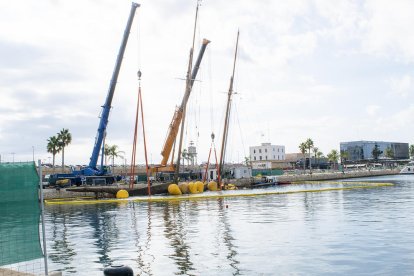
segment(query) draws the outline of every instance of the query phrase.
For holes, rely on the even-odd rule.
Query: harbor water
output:
[[[414,275],[414,174],[348,180],[356,182],[391,183],[395,185],[365,188],[358,185],[334,183],[300,184],[272,187],[252,191],[258,193],[271,192],[267,195],[146,202],[131,201],[115,203],[46,205],[46,228],[50,269],[63,271],[65,275],[102,275],[104,267],[121,264],[130,266],[136,275],[358,275]]]

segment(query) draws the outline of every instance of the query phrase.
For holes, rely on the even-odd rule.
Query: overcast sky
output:
[[[340,141],[363,140],[381,140],[413,143],[414,119],[414,1],[341,1],[203,0],[200,8],[195,51],[197,56],[202,38],[213,41],[208,46],[188,105],[185,144],[194,141],[199,154],[198,161],[206,161],[211,142],[210,133],[216,133],[216,144],[219,149],[237,29],[240,29],[240,53],[238,57],[235,80],[235,94],[233,102],[227,161],[243,161],[249,147],[264,142],[286,146],[286,152],[298,152],[298,145],[309,137],[324,154],[339,147]],[[72,133],[72,142],[65,151],[66,164],[87,164],[91,154],[103,104],[132,2],[124,0],[72,0],[14,1],[0,0],[0,153],[3,162],[32,160],[33,147],[36,158],[48,162],[51,155],[46,152],[46,140],[65,127]],[[180,104],[184,89],[184,81],[191,42],[196,0],[143,0],[136,14],[113,100],[106,143],[118,145],[130,163],[138,84],[135,72],[140,68],[143,74],[142,86],[148,154],[151,163],[159,163],[161,149],[176,105]],[[142,137],[139,137],[137,160],[141,163],[144,159]]]

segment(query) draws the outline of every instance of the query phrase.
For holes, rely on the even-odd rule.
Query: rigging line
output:
[[[214,132],[214,117],[213,100],[213,91],[212,72],[212,55],[210,50],[209,50],[208,51],[208,75],[209,87],[210,105],[210,118],[211,132]],[[210,46],[210,49],[211,49],[212,46]]]
[[[224,166],[227,155],[226,154],[227,149],[228,145],[228,138],[229,134],[232,129],[230,126],[230,123],[233,116],[232,117],[232,112],[231,112],[233,104],[233,100],[231,97],[229,107],[229,115],[227,119],[227,132],[225,136],[225,142],[223,156],[223,163],[222,161],[223,166]],[[231,153],[230,156],[231,158]],[[233,140],[233,137],[232,138]]]
[[[243,157],[243,161],[245,156],[246,158],[246,149],[243,137],[242,129],[240,123],[238,109],[237,110],[237,105],[235,104],[234,106],[235,110],[235,114],[236,116],[239,129],[242,144],[243,152],[244,156]]]

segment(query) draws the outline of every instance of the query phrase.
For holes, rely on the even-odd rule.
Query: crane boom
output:
[[[186,90],[180,106],[176,109],[171,122],[168,130],[166,139],[161,153],[162,157],[161,166],[166,166],[175,140],[177,136],[181,121],[182,121],[184,111],[190,95],[191,93],[192,87],[197,75],[205,50],[207,46],[210,41],[204,38],[199,54],[192,72],[190,82]]]
[[[102,111],[93,149],[88,166],[79,170],[74,170],[70,173],[52,174],[49,179],[49,183],[52,185],[56,185],[58,180],[65,180],[68,185],[95,184],[103,181],[105,184],[111,184],[116,181],[116,177],[105,170],[107,169],[102,167],[98,170],[97,163],[100,149],[101,149],[106,130],[113,97],[121,65],[128,39],[135,13],[140,4],[133,2],[131,8],[121,45],[119,50],[107,95],[104,105],[102,107]]]
[[[129,35],[132,24],[135,14],[136,9],[141,5],[133,2],[131,8],[129,16],[119,51],[110,83],[108,92],[107,97],[105,103],[102,107],[103,108],[98,129],[94,147],[91,155],[89,165],[89,169],[98,171],[97,167],[97,163],[99,155],[99,152],[101,148],[108,122],[109,115],[112,101],[118,77]]]

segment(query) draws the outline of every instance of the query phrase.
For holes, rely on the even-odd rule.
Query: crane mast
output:
[[[95,141],[88,168],[91,173],[95,172],[102,173],[101,171],[97,169],[97,163],[100,149],[101,149],[106,130],[113,97],[118,77],[129,35],[132,24],[135,14],[136,9],[141,5],[133,2],[131,8],[129,16],[117,58],[111,80],[107,96],[104,104],[102,107],[102,112],[99,124]]]
[[[182,121],[185,108],[192,90],[192,87],[197,75],[204,53],[207,46],[210,41],[206,39],[204,39],[197,59],[192,72],[190,81],[186,88],[186,90],[180,106],[176,109],[171,122],[167,133],[167,137],[164,144],[161,154],[163,158],[162,159],[160,167],[164,167],[166,166],[171,153],[172,148],[175,140],[177,136],[181,121]],[[168,168],[169,171],[172,168]]]

